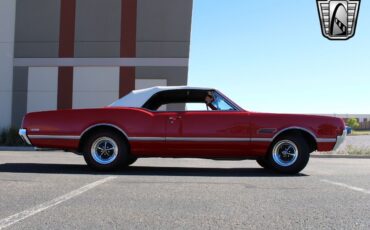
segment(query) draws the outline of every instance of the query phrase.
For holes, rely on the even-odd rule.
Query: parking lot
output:
[[[131,168],[113,173],[95,173],[86,167],[82,157],[70,153],[58,152],[14,152],[0,151],[0,228],[15,229],[304,229],[370,229],[370,159],[341,159],[311,158],[308,166],[301,174],[294,176],[277,175],[262,169],[253,161],[217,161],[198,159],[139,159]]]

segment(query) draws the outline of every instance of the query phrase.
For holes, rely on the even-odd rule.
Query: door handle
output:
[[[180,116],[174,117],[169,117],[169,120],[174,120],[181,119],[183,117],[179,115]]]
[[[183,116],[178,116],[174,117],[176,116],[172,116],[168,118],[171,124],[173,124],[175,120],[176,121],[177,119],[181,119],[182,117]]]

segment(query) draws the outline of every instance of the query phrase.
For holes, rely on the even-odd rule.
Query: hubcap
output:
[[[298,157],[298,149],[295,143],[289,140],[282,140],[278,142],[277,142],[274,146],[272,153],[273,160],[279,165],[285,167],[290,166],[295,163]]]
[[[112,139],[108,137],[101,137],[97,139],[96,139],[92,145],[91,150],[91,154],[94,160],[100,164],[108,164],[114,161],[116,158],[118,154],[118,147],[115,141]]]

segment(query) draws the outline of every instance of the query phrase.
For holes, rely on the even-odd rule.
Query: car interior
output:
[[[153,95],[142,107],[153,111],[159,111],[162,106],[174,104],[184,104],[185,110],[190,110],[187,107],[190,105],[199,104],[204,104],[204,109],[196,109],[194,110],[218,111],[222,111],[229,110],[231,111],[236,110],[231,104],[218,93],[214,90],[200,90],[196,89],[192,90],[187,89],[185,90],[168,90],[159,92]],[[195,107],[199,108],[199,106]],[[191,110],[195,109],[190,109]]]

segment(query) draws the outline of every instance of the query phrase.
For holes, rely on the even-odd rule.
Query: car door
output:
[[[217,158],[226,158],[243,157],[247,156],[249,145],[249,113],[244,111],[186,111],[174,113],[168,117],[166,132],[166,145],[167,151],[175,157],[194,157]]]

